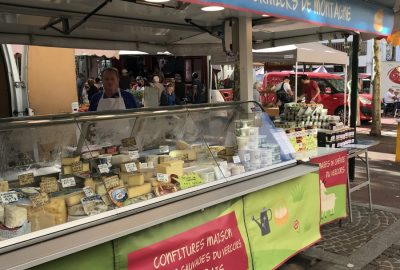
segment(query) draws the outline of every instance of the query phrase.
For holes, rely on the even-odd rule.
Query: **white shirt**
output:
[[[391,91],[387,91],[384,97],[384,102],[387,104],[391,104],[395,102],[395,99],[393,99],[397,96],[395,94],[390,92]]]
[[[286,83],[282,82],[277,85],[275,87],[274,91],[277,92],[281,89],[282,85],[282,83],[283,85],[284,83],[283,88],[285,91],[285,92],[289,94],[291,90],[291,87],[289,83]]]

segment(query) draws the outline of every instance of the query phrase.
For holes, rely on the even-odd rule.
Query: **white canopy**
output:
[[[303,43],[305,44],[291,45],[257,50],[253,50],[254,56],[254,61],[265,62],[299,63],[322,64],[345,65],[349,65],[349,58],[347,54],[343,52],[338,51],[329,47],[319,43]]]

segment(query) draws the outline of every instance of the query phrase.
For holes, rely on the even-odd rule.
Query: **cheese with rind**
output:
[[[142,174],[136,174],[120,172],[120,178],[125,182],[123,183],[129,187],[134,186],[140,186],[144,184],[144,175]]]
[[[145,184],[141,186],[131,187],[128,188],[128,198],[132,198],[141,196],[151,192],[152,190],[151,184],[149,183],[145,183]]]
[[[68,165],[66,166],[61,167],[63,168],[63,174],[65,175],[69,175],[73,173],[72,168],[72,166]],[[82,171],[80,172],[89,172],[90,170],[90,168],[89,163],[83,163],[82,166]]]
[[[85,197],[85,194],[82,190],[82,192],[77,192],[70,194],[65,197],[65,201],[68,207],[79,204],[81,203],[81,199]]]
[[[2,179],[0,181],[0,192],[8,192],[9,190],[9,186],[8,181],[6,181]]]
[[[72,164],[80,161],[80,157],[78,155],[77,157],[63,158],[62,159],[61,165],[62,164],[64,166],[68,166],[72,165]]]

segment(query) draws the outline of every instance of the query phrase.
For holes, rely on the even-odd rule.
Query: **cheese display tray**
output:
[[[0,121],[0,155],[1,159],[0,174],[0,253],[31,243],[52,235],[56,236],[71,230],[84,228],[88,224],[105,222],[144,207],[155,207],[164,202],[198,194],[212,188],[221,188],[231,181],[239,181],[244,177],[264,173],[295,164],[295,160],[283,145],[287,137],[277,138],[275,128],[267,115],[261,111],[257,103],[216,104],[208,107],[173,107],[169,110],[141,110],[96,114],[78,114],[53,117],[35,117],[20,120]],[[39,164],[46,164],[50,169],[38,171]],[[248,111],[249,104],[254,107],[253,113]],[[30,162],[21,169],[23,161]]]

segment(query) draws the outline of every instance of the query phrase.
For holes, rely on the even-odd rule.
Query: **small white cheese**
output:
[[[21,227],[27,220],[27,209],[13,205],[6,205],[5,208],[5,226],[8,228],[14,228]]]

